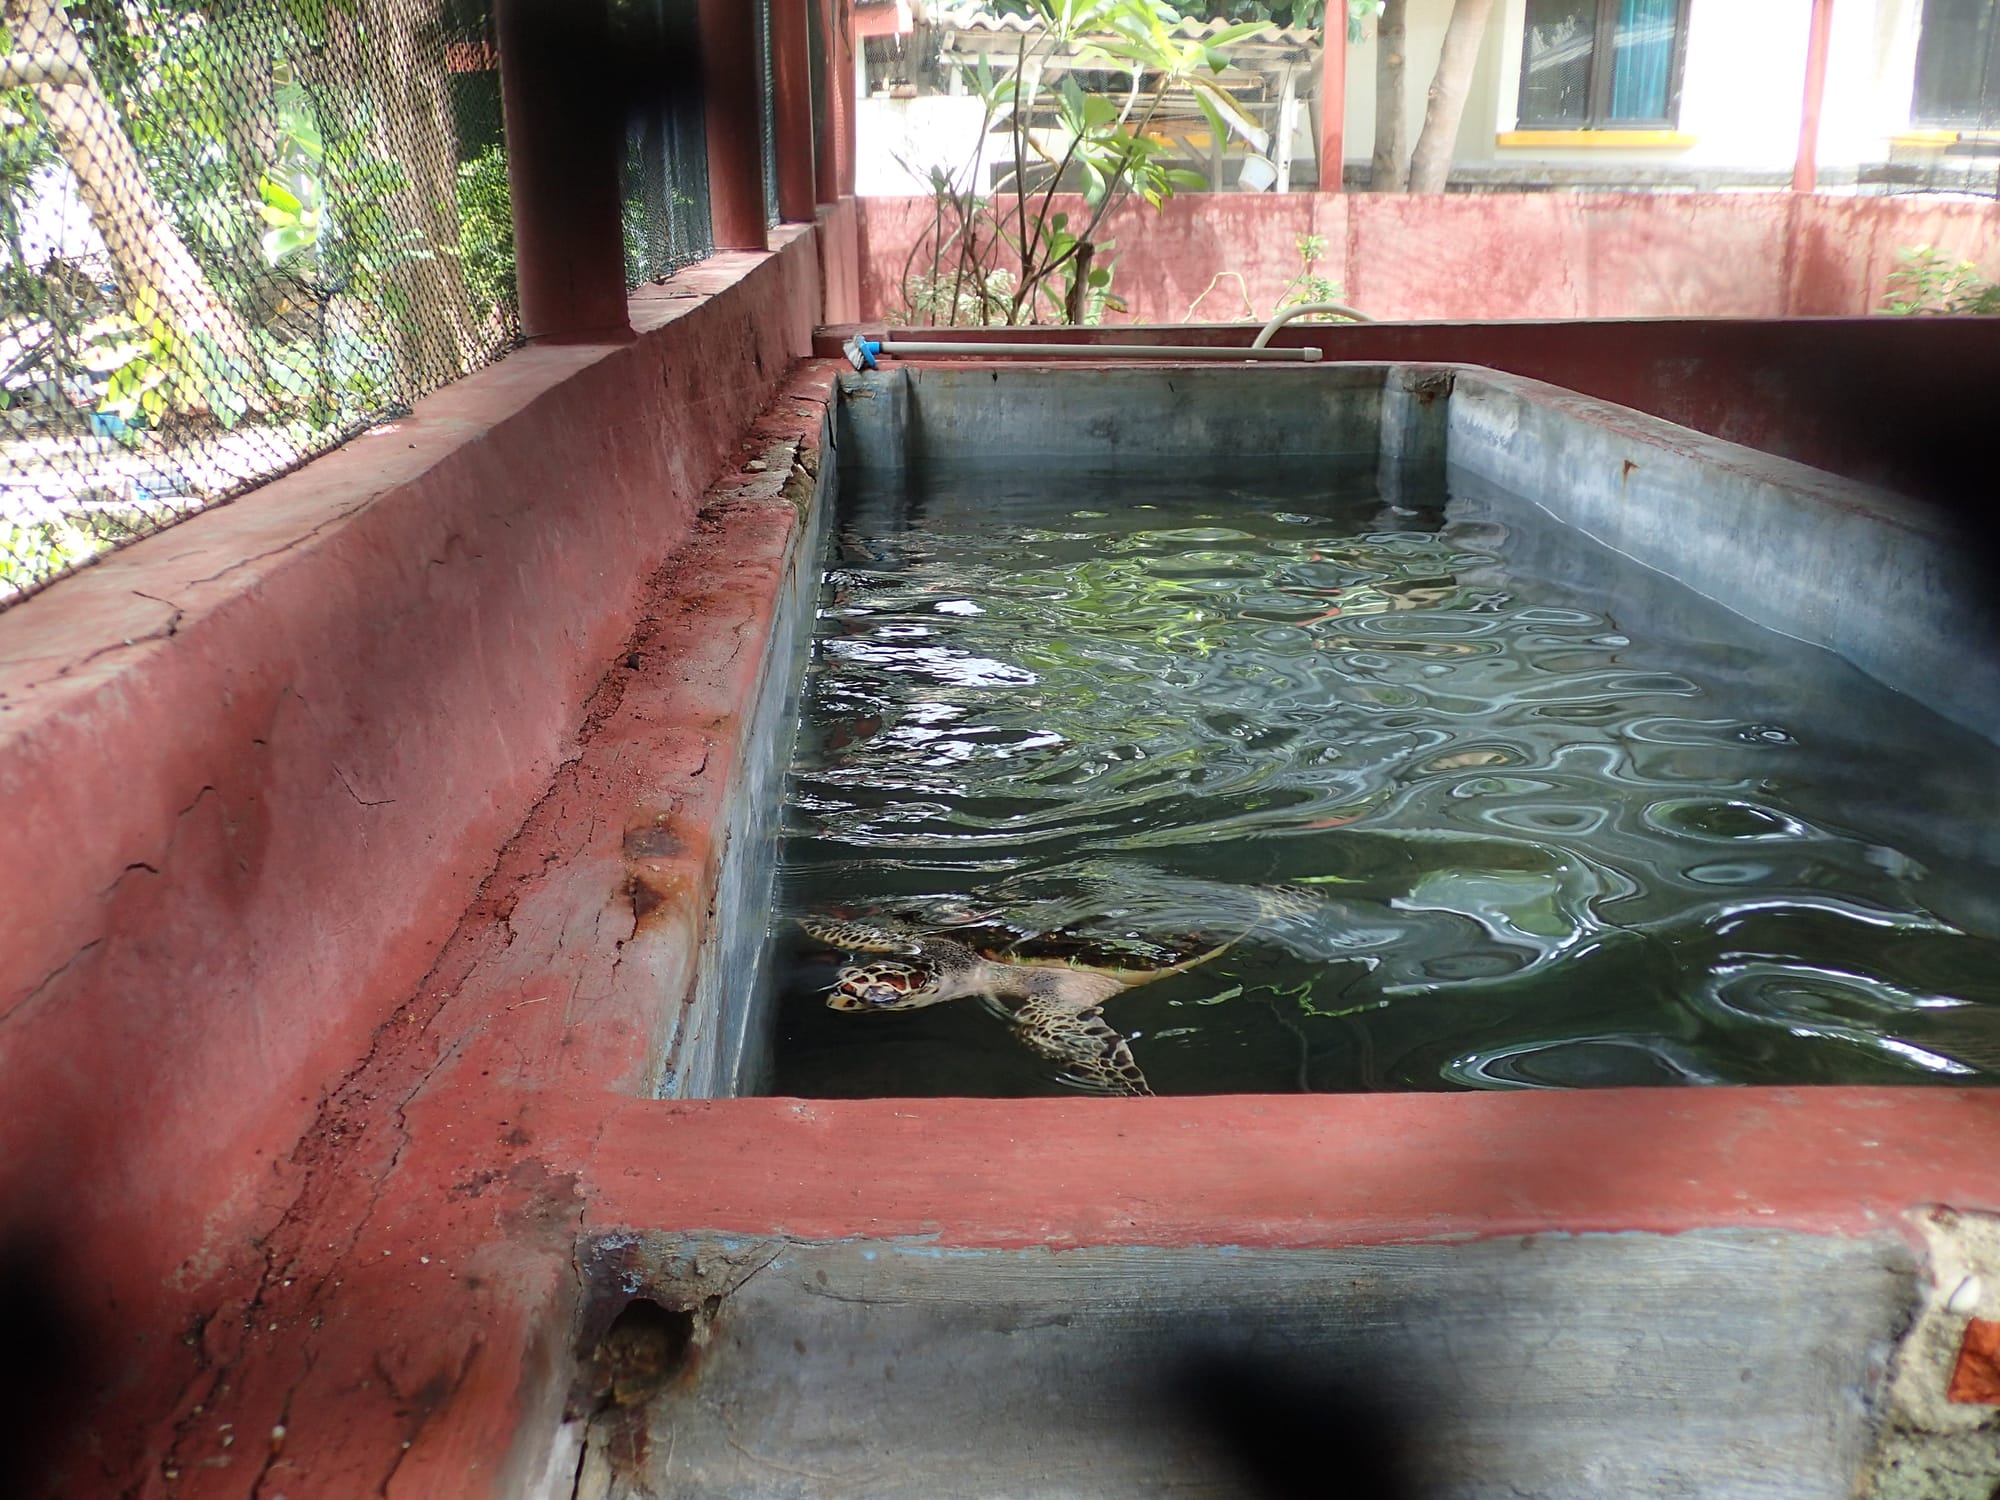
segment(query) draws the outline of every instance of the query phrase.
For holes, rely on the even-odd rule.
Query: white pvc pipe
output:
[[[1269,349],[1258,346],[1248,349],[1241,347],[1105,344],[1068,344],[995,342],[885,341],[875,346],[879,353],[891,355],[956,355],[1023,356],[1039,358],[1138,358],[1183,360],[1318,361],[1323,356],[1317,347]]]
[[[1349,306],[1333,302],[1318,302],[1286,308],[1267,322],[1254,339],[1250,347],[1256,350],[1263,350],[1277,330],[1293,319],[1311,314],[1326,313],[1337,314],[1356,322],[1374,322],[1372,318]]]

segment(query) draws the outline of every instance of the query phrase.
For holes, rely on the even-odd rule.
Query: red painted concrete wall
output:
[[[830,372],[788,369],[820,296],[807,244],[772,259],[726,257],[635,303],[636,346],[531,352],[426,402],[416,416],[238,504],[150,540],[0,618],[0,795],[33,839],[0,890],[10,1009],[0,1020],[0,1203],[41,1205],[115,1364],[96,1393],[94,1451],[61,1491],[171,1497],[517,1495],[544,1471],[582,1333],[578,1237],[693,1228],[842,1237],[920,1235],[951,1245],[1386,1243],[1420,1236],[1743,1225],[1890,1235],[1917,1204],[2000,1207],[1991,1094],[1868,1090],[1204,1100],[654,1102],[636,1098],[635,1025],[672,996],[631,976],[648,917],[698,921],[712,893],[701,886],[760,638],[796,538],[798,490],[747,493],[773,444],[811,460]],[[1518,353],[1610,380],[1634,330],[1735,325],[1521,325]],[[1351,356],[1368,340],[1478,341],[1505,325],[1300,330]],[[1802,326],[1912,342],[1928,325],[1870,320]],[[1063,1173],[1026,1170],[1061,1139]],[[24,941],[48,949],[35,971],[14,956]],[[1608,1141],[1579,1165],[1561,1146]]]
[[[283,1171],[323,1102],[411,1017],[402,1013],[505,844],[567,756],[588,698],[623,646],[645,581],[687,536],[704,490],[809,341],[820,298],[813,234],[791,229],[777,254],[722,254],[633,305],[635,344],[527,350],[422,402],[415,413],[233,503],[150,538],[0,616],[0,795],[10,837],[0,887],[0,1239],[36,1233],[81,1300],[79,1341],[118,1351],[95,1394],[121,1415],[93,1440],[107,1475],[134,1459],[144,1398],[195,1378],[227,1330],[203,1326],[197,1310],[267,1270],[257,1242],[295,1190]]]
[[[1343,300],[1385,319],[1484,319],[1861,314],[1878,307],[1898,247],[1929,243],[2000,278],[2000,204],[1917,197],[1838,198],[1781,194],[1542,194],[1436,196],[1187,194],[1156,210],[1128,206],[1111,215],[1102,233],[1117,243],[1115,291],[1131,305],[1119,322],[1260,321],[1283,300],[1302,268],[1296,243],[1301,235],[1318,234],[1326,245],[1316,273],[1343,284]],[[928,199],[862,198],[862,318],[894,317],[906,260],[932,221]],[[1057,200],[1076,219],[1077,202]]]
[[[819,266],[822,290],[821,323],[831,324],[857,321],[861,316],[862,289],[860,200],[850,196],[837,203],[819,206],[816,215]]]
[[[691,535],[647,584],[627,618],[631,629],[553,778],[506,846],[427,977],[321,1107],[318,1122],[285,1165],[287,1210],[262,1238],[262,1275],[208,1287],[199,1377],[171,1393],[146,1445],[170,1500],[436,1495],[452,1500],[533,1494],[572,1382],[578,1329],[582,1144],[611,1100],[639,1103],[662,1066],[687,1066],[689,1035],[728,1019],[694,1002],[693,957],[713,933],[726,844],[780,602],[802,560],[832,374],[824,364],[795,369],[751,428],[733,434],[739,463],[709,488]],[[612,1171],[651,1175],[650,1147]],[[733,298],[719,336],[749,311]]]
[[[635,345],[528,351],[425,402],[416,414],[236,503],[150,539],[0,617],[0,798],[12,837],[0,874],[0,1186],[10,1231],[41,1228],[87,1323],[76,1342],[116,1352],[98,1371],[90,1454],[65,1491],[190,1495],[512,1493],[534,1420],[552,1425],[572,1351],[576,1233],[635,1224],[786,1226],[881,1226],[956,1215],[967,1243],[1103,1238],[1201,1238],[1217,1221],[1274,1225],[1269,1242],[1337,1243],[1358,1231],[1343,1204],[1299,1206],[1298,1182],[1336,1180],[1358,1124],[1410,1140],[1406,1112],[1434,1122],[1426,1156],[1462,1162],[1458,1131],[1519,1122],[1533,1161],[1603,1108],[1618,1139],[1654,1139],[1665,1103],[1293,1101],[1261,1132],[1248,1117],[1273,1106],[1159,1100],[1161,1152],[1189,1131],[1219,1147],[1182,1201],[1105,1208],[1103,1183],[1133,1184],[1130,1115],[1071,1100],[1032,1107],[1091,1164],[1068,1200],[1038,1198],[996,1122],[1016,1105],[927,1105],[910,1139],[959,1145],[915,1184],[834,1173],[900,1104],[660,1106],[636,1100],[632,945],[596,946],[593,975],[624,962],[627,988],[575,1018],[534,981],[570,971],[559,927],[530,933],[532,881],[582,865],[596,910],[637,932],[637,905],[602,900],[624,877],[707,859],[604,823],[596,810],[644,807],[623,748],[646,744],[660,807],[713,817],[717,778],[686,695],[649,681],[602,714],[591,690],[624,654],[639,601],[649,629],[715,645],[756,612],[781,566],[790,499],[703,530],[694,511],[805,348],[838,250],[797,232],[777,256],[723,256],[634,301]],[[1841,369],[1880,438],[1927,400],[1961,421],[1991,386],[1995,343],[1980,325],[1876,320],[1794,324],[1411,325],[1300,331],[1341,358],[1476,359],[1723,427],[1736,419],[1865,463],[1853,419],[1786,391],[1839,391]],[[1847,1162],[1890,1138],[1875,1100],[1811,1102],[1766,1131],[1757,1190],[1804,1225],[1839,1228],[1930,1196],[1994,1205],[1990,1154],[1928,1151],[1987,1128],[1988,1100],[1912,1103],[1883,1176],[1858,1200]],[[1600,1173],[1598,1199],[1555,1198],[1510,1226],[1620,1227],[1632,1178]],[[1371,1233],[1393,1238],[1443,1204],[1476,1233],[1449,1172],[1386,1212]],[[1682,1204],[1660,1223],[1732,1222],[1735,1162],[1716,1146],[1711,1197]],[[1871,1114],[1819,1176],[1799,1178],[1784,1142],[1826,1143],[1835,1114]],[[1692,1106],[1724,1143],[1769,1099],[1733,1090]],[[947,1201],[1013,1183],[982,1224]],[[695,577],[648,583],[692,533]],[[819,392],[776,403],[815,427]],[[1201,1196],[1222,1181],[1250,1184],[1236,1201]]]
[[[1974,260],[1989,279],[2000,279],[2000,203],[1956,201],[1925,195],[1878,199],[1814,195],[1800,200],[1792,239],[1791,302],[1786,311],[1799,315],[1828,315],[1876,309],[1900,248],[1931,244],[1956,259]]]

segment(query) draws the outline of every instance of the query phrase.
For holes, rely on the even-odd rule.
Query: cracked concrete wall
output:
[[[0,802],[11,837],[0,885],[0,1202],[10,1227],[38,1227],[75,1290],[84,1336],[130,1354],[102,1394],[117,1400],[174,1378],[213,1333],[198,1322],[196,1293],[263,1270],[252,1232],[287,1200],[287,1162],[324,1100],[404,1011],[503,844],[567,758],[587,699],[631,630],[630,605],[691,526],[705,486],[730,463],[736,438],[808,348],[821,292],[810,230],[780,230],[775,254],[724,254],[635,299],[632,344],[525,350],[254,495],[129,548],[0,617]]]

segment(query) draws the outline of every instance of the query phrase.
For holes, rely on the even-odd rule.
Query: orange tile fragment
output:
[[[2000,1321],[1973,1318],[1968,1323],[1947,1390],[1947,1400],[1954,1403],[2000,1405]]]

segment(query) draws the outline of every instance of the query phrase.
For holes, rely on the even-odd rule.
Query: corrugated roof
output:
[[[1014,34],[1039,32],[1043,29],[1039,18],[1016,15],[996,15],[977,5],[953,5],[933,3],[922,7],[932,24],[959,30]],[[1318,28],[1282,28],[1272,25],[1245,39],[1249,44],[1262,46],[1315,47],[1321,42]],[[1180,38],[1194,39],[1214,35],[1237,23],[1222,20],[1208,21],[1185,19],[1172,31]]]

